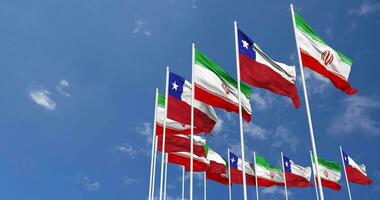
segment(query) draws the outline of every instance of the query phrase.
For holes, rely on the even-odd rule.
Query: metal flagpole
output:
[[[240,135],[241,151],[243,163],[242,171],[243,175],[243,192],[244,200],[247,200],[247,196],[246,177],[246,172],[244,164],[245,160],[244,142],[243,127],[242,115],[241,98],[241,93],[240,86],[241,88],[240,81],[240,63],[238,49],[238,40],[237,23],[238,22],[234,21],[234,25],[235,43],[235,49],[236,63],[237,75],[238,91],[239,111],[239,117]]]
[[[256,160],[256,154],[254,150],[254,166],[255,178],[256,192],[256,200],[259,200],[259,193],[258,189],[259,191],[258,184],[257,172],[256,168],[257,170],[256,165],[257,167]]]
[[[157,155],[158,136],[155,136],[155,143],[154,158],[153,172],[152,183],[152,189],[151,200],[155,199],[154,198],[155,184],[156,169]]]
[[[231,174],[230,169],[231,171],[230,160],[230,150],[228,147],[228,165],[227,163],[228,168],[229,186],[229,200],[232,200],[231,183]]]
[[[164,187],[164,195],[163,199],[166,200],[166,196],[168,195],[166,195],[167,183],[167,174],[168,160],[168,153],[165,153],[165,172]]]
[[[205,170],[204,175],[204,200],[208,199],[207,198],[207,180],[206,173],[207,173]]]
[[[156,88],[155,99],[154,116],[153,130],[152,137],[152,143],[151,160],[150,172],[149,189],[149,195],[148,199],[151,199],[152,190],[153,184],[152,186],[153,172],[154,152],[155,144],[156,126],[156,122],[157,108],[158,92],[158,88]]]
[[[316,199],[319,200],[318,188],[315,176],[316,175],[315,171],[316,171],[314,166],[312,153],[310,150],[310,156],[313,173],[313,176],[312,177],[314,181],[314,186],[316,194]]]
[[[184,200],[184,192],[185,188],[184,190],[185,175],[185,166],[182,166],[182,200]]]
[[[192,89],[191,108],[191,132],[190,157],[190,196],[190,200],[193,200],[193,150],[194,152],[193,145],[194,125],[194,97],[195,93],[194,86],[194,75],[195,69],[194,71],[195,53],[195,45],[196,44],[192,43]]]
[[[298,43],[296,36],[296,29],[294,13],[293,6],[294,5],[290,4],[292,17],[293,23],[294,34],[298,56],[299,62],[299,66],[301,74],[302,83],[304,94],[305,103],[306,107],[308,122],[312,147],[313,156],[317,159],[315,159],[316,167],[316,173],[318,181],[318,186],[321,200],[324,200],[323,190],[322,188],[321,181],[319,173],[319,168],[317,152],[314,135],[312,122],[310,110],[309,105],[308,97],[304,75],[303,66]]]
[[[348,192],[349,196],[349,199],[352,200],[352,198],[349,184],[346,170],[345,165],[343,154],[342,148],[340,145],[340,150],[342,162],[343,169],[344,169],[345,176],[347,187]]]
[[[163,200],[163,191],[164,171],[164,167],[165,159],[164,161],[165,155],[165,148],[166,130],[166,121],[167,117],[168,99],[168,94],[169,76],[169,66],[167,66],[166,71],[166,77],[165,96],[165,108],[164,115],[163,134],[162,144],[161,163],[161,167],[160,186],[160,191],[159,200]]]
[[[287,186],[286,179],[285,168],[284,163],[283,154],[281,151],[281,158],[282,162],[283,174],[284,183],[285,193],[285,199],[288,200]]]

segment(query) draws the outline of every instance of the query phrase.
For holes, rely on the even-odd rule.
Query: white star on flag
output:
[[[285,166],[288,167],[288,162],[285,162]]]
[[[244,48],[248,49],[248,47],[249,43],[247,41],[243,40],[241,40],[243,44]]]
[[[231,158],[231,162],[234,163],[235,161],[235,159],[233,158]]]
[[[171,84],[173,85],[172,89],[176,91],[177,91],[178,85],[177,86],[176,81],[175,81]]]

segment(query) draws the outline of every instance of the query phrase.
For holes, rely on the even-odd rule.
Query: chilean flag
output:
[[[356,183],[362,185],[368,185],[372,184],[372,180],[367,176],[366,172],[366,168],[364,164],[358,164],[350,157],[344,152],[342,150],[343,155],[344,163],[347,176],[349,182]]]
[[[169,92],[168,101],[168,110],[167,117],[178,122],[189,125],[191,122],[191,105],[192,93],[191,84],[182,77],[176,74],[169,72],[168,94]],[[194,127],[196,127],[198,132],[205,132],[210,133],[215,125],[217,120],[217,117],[212,107],[198,101],[194,99]]]
[[[310,183],[311,175],[311,168],[309,167],[304,167],[297,165],[291,160],[283,155],[284,167],[287,187],[303,187],[312,186],[311,181]]]
[[[240,30],[238,30],[238,42],[240,66],[240,70],[241,80],[253,86],[266,89],[272,92],[280,95],[287,96],[291,99],[295,107],[299,109],[300,103],[297,91],[297,88],[295,84],[296,74],[294,66],[289,66],[285,64],[274,61],[259,48],[257,44],[252,41],[249,37]]]
[[[231,152],[230,153],[230,162],[229,160],[230,165],[231,183],[236,184],[243,184],[242,160],[236,156],[236,155]],[[246,181],[247,185],[255,186],[255,176],[252,164],[246,161],[245,163]]]

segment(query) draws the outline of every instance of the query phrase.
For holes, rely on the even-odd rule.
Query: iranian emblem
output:
[[[270,177],[273,179],[275,177],[275,173],[272,171],[270,171]]]
[[[327,65],[328,65],[332,63],[334,58],[333,54],[328,50],[327,50],[323,52],[321,56],[321,58],[326,66]]]
[[[328,178],[328,174],[329,175],[327,170],[325,168],[324,173],[325,177]]]
[[[230,88],[229,90],[228,86],[223,83],[222,82],[222,87],[227,95],[228,94],[230,93]]]

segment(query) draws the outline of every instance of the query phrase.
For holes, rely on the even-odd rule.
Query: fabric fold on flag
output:
[[[339,190],[341,189],[341,185],[339,183],[340,177],[341,179],[340,165],[336,162],[331,161],[323,159],[324,158],[318,158],[318,162],[319,166],[318,165],[319,172],[318,170],[321,180],[322,186],[325,187],[329,188],[333,190]],[[313,163],[314,171],[315,171],[316,167],[313,159]],[[318,184],[318,181],[315,182]],[[315,178],[317,178],[316,175]]]
[[[237,156],[231,152],[230,153],[230,162],[229,160],[230,165],[231,183],[234,184],[243,184],[243,171],[242,173],[243,167],[243,161]],[[256,185],[255,178],[254,168],[252,164],[250,162],[246,161],[244,163],[246,175],[246,184],[251,186],[255,186]]]
[[[265,187],[278,186],[284,186],[284,182],[282,169],[274,166],[267,161],[263,157],[259,156],[256,156],[256,160],[255,173],[257,176],[258,185],[261,186]]]
[[[259,48],[257,44],[252,41],[247,35],[240,30],[238,30],[238,39],[240,67],[241,80],[253,86],[265,89],[270,91],[276,94],[286,96],[290,98],[296,108],[299,108],[300,102],[295,82],[296,78],[296,74],[295,67],[284,64],[273,60]]]
[[[165,153],[182,152],[186,152],[190,153],[191,141],[190,136],[188,135],[181,135],[177,134],[179,135],[170,135],[166,137],[165,142]],[[194,147],[193,150],[194,154],[201,157],[205,157],[206,155],[206,150],[204,147],[206,144],[206,140],[199,136],[195,136],[194,134],[193,139],[193,143]],[[162,152],[162,140],[163,136],[161,135],[162,136],[158,136],[157,150]]]
[[[168,118],[172,119],[179,122],[187,125],[191,124],[191,108],[192,90],[191,83],[187,81],[182,77],[171,72],[169,74],[169,85],[168,90],[169,95],[168,100]],[[217,121],[217,117],[212,107],[194,99],[194,125],[199,131],[204,132],[210,133],[215,125]]]
[[[237,81],[232,78],[229,74],[225,72],[223,68],[218,65],[213,61],[199,51],[195,49],[195,70],[194,74],[195,90],[195,98],[200,101],[212,106],[226,110],[228,112],[232,112],[239,113],[239,109],[238,88]],[[244,119],[248,122],[250,121],[252,112],[250,102],[251,88],[242,82],[241,87],[241,92],[242,114]]]
[[[368,185],[372,184],[373,181],[369,178],[366,172],[366,166],[363,164],[357,164],[348,154],[343,151],[342,150],[343,155],[344,163],[347,176],[349,182],[356,183],[362,185]]]
[[[352,88],[348,80],[351,69],[352,61],[349,57],[340,52],[335,50],[328,45],[318,34],[316,34],[309,24],[296,13],[294,11],[294,15],[296,27],[295,33],[300,52],[303,65],[325,77],[329,79],[335,86],[337,88],[350,95],[357,93],[356,89]]]
[[[311,176],[311,167],[303,167],[294,163],[294,162],[287,157],[283,155],[284,167],[285,171],[286,183],[287,187],[303,187],[312,186],[312,183],[310,182]]]

